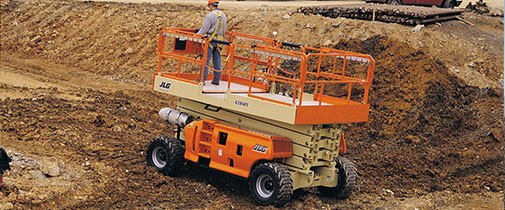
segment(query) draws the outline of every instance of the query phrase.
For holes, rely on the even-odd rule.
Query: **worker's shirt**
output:
[[[206,16],[203,23],[201,29],[196,33],[201,34],[206,34],[211,35],[214,31],[218,23],[218,16],[217,14],[221,13],[221,25],[219,26],[215,36],[224,36],[226,31],[227,25],[227,19],[224,13],[218,9],[214,10],[208,14]]]

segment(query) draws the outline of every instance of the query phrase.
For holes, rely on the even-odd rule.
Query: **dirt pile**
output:
[[[157,33],[165,27],[199,28],[207,10],[203,7],[172,4],[131,4],[59,1],[25,1],[3,0],[1,9],[3,14],[0,35],[3,50],[44,58],[99,74],[126,81],[149,82],[156,63],[155,51],[157,43]],[[449,66],[457,67],[461,72],[458,76],[473,78],[478,85],[493,87],[504,87],[496,81],[504,77],[499,73],[503,66],[503,62],[496,62],[495,57],[503,56],[503,21],[489,17],[476,17],[472,14],[465,14],[465,19],[477,23],[473,27],[463,24],[444,23],[444,27],[434,26],[431,32],[412,33],[410,28],[394,24],[372,23],[368,21],[353,21],[290,13],[294,11],[279,11],[263,6],[259,8],[252,8],[246,12],[239,10],[226,10],[229,30],[272,37],[282,40],[316,46],[324,43],[335,44],[340,40],[348,40],[353,39],[364,40],[377,35],[384,35],[392,39],[403,40],[415,48],[427,48],[429,56],[438,57]],[[477,69],[479,74],[466,75],[466,69]],[[475,33],[468,37],[468,31]],[[278,35],[271,35],[274,30]],[[455,56],[447,56],[448,53]]]
[[[461,80],[450,74],[446,66],[439,60],[432,59],[423,51],[410,48],[403,43],[378,36],[361,42],[340,42],[336,47],[340,49],[351,49],[374,56],[377,62],[377,67],[370,99],[371,105],[371,115],[369,123],[362,125],[353,125],[348,132],[353,140],[349,145],[350,157],[359,156],[358,166],[362,169],[363,176],[369,177],[364,185],[380,190],[386,188],[400,194],[416,192],[407,189],[411,187],[425,191],[435,191],[445,189],[467,192],[476,192],[485,189],[502,190],[503,174],[502,168],[503,123],[499,117],[492,117],[503,113],[501,89],[481,89],[467,85]],[[385,185],[374,185],[381,180],[388,180]]]
[[[170,16],[194,17],[190,22],[195,23],[200,17],[205,15],[205,8],[168,5],[160,6],[149,6],[133,4],[111,4],[87,2],[82,3],[70,2],[24,2],[12,1],[5,1],[1,11],[7,14],[2,16],[2,49],[56,60],[65,65],[83,68],[89,71],[125,80],[148,82],[150,76],[146,76],[156,67],[156,58],[154,53],[157,45],[157,34],[164,27],[197,27],[193,24],[187,24],[182,21],[171,21]]]

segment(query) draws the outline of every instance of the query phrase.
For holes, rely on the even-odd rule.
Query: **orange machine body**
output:
[[[288,158],[292,156],[292,145],[290,139],[283,137],[273,136],[222,124],[217,121],[204,119],[204,120],[195,121],[189,124],[184,128],[185,132],[185,143],[186,149],[184,158],[195,163],[207,161],[209,167],[215,169],[246,178],[248,177],[255,164],[264,161],[270,161],[281,158]]]

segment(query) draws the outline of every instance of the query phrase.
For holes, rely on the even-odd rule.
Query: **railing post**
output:
[[[342,76],[345,76],[345,69],[347,61],[347,56],[345,55],[344,54],[343,59],[342,72]]]
[[[205,41],[204,49],[203,49],[204,51],[202,61],[202,66],[200,74],[200,82],[203,82],[203,84],[205,83],[204,78],[204,73],[207,61],[208,53],[209,44],[210,44],[208,40]]]
[[[302,53],[301,60],[302,58],[300,67],[301,69],[300,74],[300,93],[299,104],[301,107],[303,98],[304,86],[306,81],[307,71],[307,65],[308,56]]]
[[[323,82],[321,86],[321,93],[318,93],[319,101],[319,106],[321,106],[322,102],[322,98],[324,94],[324,89],[325,83]]]
[[[258,56],[255,52],[253,52],[252,59],[251,69],[250,74],[250,78],[248,92],[248,96],[252,95],[251,94],[251,92],[253,84],[253,79],[255,74],[256,60]]]
[[[228,58],[227,64],[228,72],[228,83],[227,88],[230,89],[231,85],[231,78],[233,74],[234,58],[234,46],[235,45],[231,44],[227,47],[227,52],[229,57]]]
[[[296,84],[294,85],[293,86],[293,93],[292,106],[296,106],[296,98],[297,90],[298,88]]]
[[[366,83],[364,96],[363,99],[363,103],[365,103],[365,105],[368,101],[369,92],[369,88],[371,87],[373,75],[374,75],[375,66],[375,62],[373,58],[369,57],[369,63],[367,75],[367,79]]]
[[[351,93],[353,83],[352,82],[350,83],[349,84],[348,94],[347,103],[350,103]]]

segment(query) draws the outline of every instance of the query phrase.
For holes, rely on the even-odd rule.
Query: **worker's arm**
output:
[[[223,36],[227,35],[226,34],[227,28],[227,16],[226,18],[225,14],[223,14],[223,27],[224,25],[223,29],[224,27],[223,32]]]
[[[200,29],[197,33],[200,34],[207,34],[209,32],[211,25],[211,16],[210,18],[211,13],[207,15],[204,20]]]

